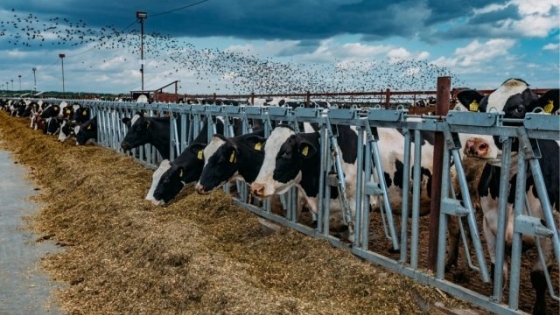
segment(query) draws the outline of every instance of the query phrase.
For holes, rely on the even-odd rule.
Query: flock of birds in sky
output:
[[[153,73],[158,72],[166,82],[160,82],[164,85],[174,80],[183,80],[182,73],[196,73],[196,86],[185,87],[191,94],[203,90],[213,90],[217,94],[248,94],[252,93],[261,94],[349,92],[358,92],[381,91],[387,89],[402,91],[425,90],[435,90],[437,76],[451,76],[455,85],[463,85],[462,81],[444,68],[433,65],[424,60],[404,60],[392,63],[388,60],[364,62],[308,63],[274,61],[271,57],[252,56],[249,51],[243,53],[217,49],[199,48],[179,38],[155,32],[144,34],[144,55],[146,60],[157,61],[148,71]],[[54,17],[44,20],[33,14],[20,15],[12,9],[12,19],[0,21],[0,41],[22,50],[39,48],[74,49],[74,55],[80,55],[84,57],[65,62],[90,63],[88,68],[96,68],[100,66],[95,58],[86,58],[85,54],[94,54],[101,49],[120,57],[124,51],[129,54],[122,57],[134,67],[138,69],[137,61],[140,54],[140,31],[136,20],[121,30],[113,25],[97,28],[88,27],[86,21],[79,19],[75,21],[65,17]],[[66,53],[67,58],[72,57],[72,53]],[[85,51],[78,51],[81,46]]]

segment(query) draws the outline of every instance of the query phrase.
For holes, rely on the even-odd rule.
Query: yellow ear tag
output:
[[[86,129],[89,130],[91,130],[91,125],[88,125]]]
[[[548,104],[543,107],[545,108],[543,108],[546,113],[552,113],[552,111],[554,107],[553,101],[551,100],[549,100]]]
[[[308,154],[309,147],[307,146],[306,146],[302,149],[301,154],[306,157]]]
[[[262,144],[260,143],[256,143],[254,147],[254,148],[256,151],[260,151],[262,147]]]
[[[183,177],[183,170],[181,169],[180,168],[179,177]]]
[[[87,114],[87,110],[84,110],[82,113],[83,116],[86,116]]]
[[[198,151],[197,157],[199,160],[203,160],[204,158],[203,154],[203,150],[199,150],[201,151]]]
[[[478,112],[479,105],[477,101],[475,99],[469,106],[469,111]]]
[[[66,112],[66,114],[70,114],[72,112],[68,109],[64,112]]]
[[[235,151],[233,151],[230,157],[229,161],[230,163],[234,163],[236,159],[235,156]]]
[[[55,111],[59,111],[59,110],[58,106],[54,106],[53,108]]]

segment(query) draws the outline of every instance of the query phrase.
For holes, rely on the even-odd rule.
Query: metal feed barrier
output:
[[[560,253],[559,232],[547,195],[538,159],[540,152],[531,145],[531,139],[560,139],[560,117],[529,113],[524,120],[507,120],[509,126],[503,126],[505,120],[500,113],[469,113],[452,111],[444,118],[407,115],[406,110],[362,109],[358,108],[342,109],[264,107],[215,105],[187,105],[158,103],[146,104],[81,100],[71,100],[90,107],[99,120],[98,144],[122,152],[120,144],[126,133],[126,127],[120,121],[124,116],[131,117],[136,111],[145,111],[148,116],[171,116],[171,160],[184,150],[200,131],[203,118],[222,117],[227,137],[233,135],[233,119],[243,121],[243,132],[248,133],[256,123],[264,125],[266,135],[270,134],[274,121],[292,125],[297,132],[303,122],[316,124],[321,138],[321,163],[318,224],[313,228],[298,222],[297,190],[292,189],[282,197],[285,215],[271,213],[270,203],[264,200],[262,208],[249,204],[247,183],[237,182],[239,195],[233,199],[239,205],[262,217],[314,237],[324,238],[335,246],[346,248],[357,256],[436,288],[498,314],[525,314],[518,309],[520,281],[521,239],[523,234],[552,239],[556,268],[560,267]],[[506,252],[504,237],[507,211],[506,197],[500,203],[499,235],[496,246],[496,265],[500,266],[506,257],[511,255],[509,278],[508,300],[504,301],[504,277],[500,271],[493,275],[493,294],[486,295],[445,279],[445,268],[448,220],[453,217],[463,220],[470,233],[470,248],[467,242],[466,232],[462,229],[462,244],[468,264],[480,277],[480,281],[487,283],[492,281],[482,243],[459,154],[458,133],[497,135],[504,144],[502,166],[507,171],[513,159],[517,159],[519,178],[523,179],[528,172],[533,174],[539,197],[544,201],[545,225],[535,218],[522,214],[525,206],[525,180],[517,181],[516,186],[514,242],[510,253]],[[443,133],[445,141],[444,162],[442,166],[441,206],[437,245],[437,267],[433,272],[420,265],[420,204],[422,136],[423,131]],[[336,125],[348,125],[356,128],[358,135],[357,170],[364,169],[357,176],[357,193],[354,199],[342,198],[342,209],[354,236],[352,244],[329,232],[330,188],[336,186],[341,196],[345,196],[346,185],[341,167],[341,156],[338,145]],[[389,200],[381,159],[383,148],[378,145],[378,128],[399,128],[404,134],[404,164],[402,205],[400,221],[394,216]],[[155,169],[161,160],[154,148],[148,145],[132,151],[133,156],[145,166]],[[371,231],[369,202],[375,198],[380,208],[383,231]],[[378,242],[385,237],[398,254],[396,258],[372,249],[372,242]],[[453,167],[457,175],[462,199],[458,200],[453,189],[450,172]],[[502,173],[500,193],[503,197],[509,189],[509,171]],[[550,297],[558,301],[558,294],[553,289],[554,279],[546,272]],[[513,140],[519,141],[523,149],[516,156],[509,154]],[[410,203],[408,196],[412,186],[413,195]],[[538,254],[543,262],[542,249]],[[215,128],[208,128],[210,136]]]

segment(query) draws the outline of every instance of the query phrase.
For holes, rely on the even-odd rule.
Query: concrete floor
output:
[[[52,303],[51,291],[56,288],[56,284],[50,280],[39,268],[40,259],[48,254],[61,250],[55,245],[48,242],[36,242],[39,236],[26,229],[26,224],[22,217],[35,215],[39,209],[40,204],[27,200],[32,196],[37,194],[34,184],[25,178],[27,171],[24,167],[15,163],[8,152],[0,150],[0,315],[23,315],[62,314]]]

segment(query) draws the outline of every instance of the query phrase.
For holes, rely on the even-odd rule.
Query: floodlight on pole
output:
[[[141,70],[140,68],[141,76],[141,90],[144,91],[144,40],[144,21],[147,17],[147,12],[143,11],[136,11],[136,17],[139,21],[140,23],[141,35],[141,48],[140,46],[141,54]]]
[[[62,75],[62,81],[63,93],[65,93],[65,89],[64,74],[64,65],[63,60],[65,56],[65,54],[61,53],[59,55],[60,60],[61,58]]]
[[[21,75],[22,74],[18,75],[19,81],[19,89],[21,92]]]
[[[37,70],[34,66],[32,69],[34,76],[34,89],[35,93],[37,91],[36,84],[36,70]]]
[[[11,90],[13,91],[14,90],[13,85],[13,81],[15,80],[11,79]]]

